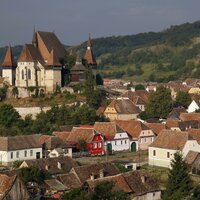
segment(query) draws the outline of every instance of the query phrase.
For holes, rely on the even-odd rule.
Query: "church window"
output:
[[[28,69],[28,79],[31,79],[31,71],[32,70]]]
[[[23,69],[21,74],[22,76],[22,80],[24,80],[24,70]]]

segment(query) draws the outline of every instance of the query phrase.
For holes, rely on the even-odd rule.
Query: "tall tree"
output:
[[[161,86],[159,87],[158,87],[156,92],[152,93],[149,98],[149,101],[146,108],[145,112],[149,119],[150,118],[166,118],[170,111],[171,111],[173,103],[172,101],[171,94],[170,90],[164,87],[165,86]]]
[[[89,106],[90,104],[90,107],[92,103],[91,101],[93,97],[94,93],[94,78],[91,66],[87,64],[87,61],[85,60],[83,60],[83,65],[84,65],[86,69],[86,73],[85,88],[86,100]]]
[[[166,185],[166,191],[165,191],[162,199],[165,200],[181,200],[185,198],[189,195],[192,188],[192,184],[187,167],[187,166],[183,159],[182,155],[179,151],[174,154],[174,158],[171,162],[171,168],[169,171],[168,177],[168,181]]]
[[[179,91],[177,94],[176,99],[176,105],[185,107],[186,109],[188,107],[191,102],[191,98],[189,94],[188,93],[183,91]]]

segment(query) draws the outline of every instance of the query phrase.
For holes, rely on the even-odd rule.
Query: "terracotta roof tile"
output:
[[[15,67],[16,66],[16,62],[15,64],[14,60],[11,47],[9,46],[7,49],[6,54],[3,61],[2,66],[5,67]]]
[[[0,150],[5,151],[19,150],[24,149],[39,148],[41,147],[41,143],[40,145],[39,140],[40,135],[38,134],[34,134],[36,135],[23,135],[7,137],[0,137]]]
[[[160,133],[152,144],[150,144],[150,147],[153,147],[167,149],[178,150],[182,150],[184,147],[186,143],[189,138],[189,134],[187,132],[183,132],[168,130],[162,130],[161,133]]]
[[[4,198],[7,193],[12,187],[16,179],[16,175],[10,177],[4,174],[0,174],[0,199],[4,199]]]
[[[180,119],[183,121],[192,121],[193,120],[200,121],[200,113],[181,113],[180,115]]]
[[[49,66],[62,66],[60,62],[59,61],[58,57],[55,52],[54,49],[52,49],[50,55],[49,53],[49,57],[48,57],[46,65]]]
[[[66,141],[69,136],[70,132],[65,131],[57,132],[59,131],[54,131],[53,134],[54,135],[59,138],[63,140],[64,141]]]
[[[198,143],[199,145],[200,143],[200,129],[188,129],[188,131],[189,135],[193,137]]]
[[[140,121],[130,120],[116,120],[116,124],[129,134],[131,136],[134,138],[138,138],[139,137],[142,130],[150,130],[150,128],[148,127]]]
[[[157,123],[145,123],[145,125],[151,129],[156,135],[160,135],[158,134],[163,130],[167,128],[165,124]]]
[[[68,190],[68,188],[59,181],[56,179],[50,179],[48,180],[44,180],[45,184],[51,189],[58,192]]]
[[[108,106],[109,107],[114,107],[117,113],[120,114],[136,114],[141,112],[141,111],[131,100],[127,99],[116,99],[112,101]]]
[[[166,123],[167,128],[171,129],[169,128],[175,128],[173,127],[179,128],[179,120],[173,119],[168,119],[167,118]]]
[[[191,151],[189,151],[185,158],[185,162],[190,166],[193,164],[199,154],[199,152]]]

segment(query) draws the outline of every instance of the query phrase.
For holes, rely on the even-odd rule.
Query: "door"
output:
[[[109,143],[107,145],[107,151],[110,153],[112,153],[112,145],[113,144]]]
[[[134,141],[131,145],[131,152],[136,152],[136,143]]]
[[[36,152],[36,159],[40,159],[40,152]]]

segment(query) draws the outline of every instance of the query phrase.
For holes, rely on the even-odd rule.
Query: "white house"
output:
[[[199,109],[200,109],[200,102],[196,100],[192,100],[192,101],[188,107],[187,112],[188,110],[188,113],[194,112]]]
[[[130,137],[127,133],[127,132],[122,129],[114,122],[96,122],[94,126],[94,128],[95,130],[103,135],[105,139],[105,147],[107,147],[107,150],[112,151],[123,151],[125,150],[132,151],[130,150],[135,151],[138,149],[138,143],[134,141],[132,141]],[[134,146],[131,150],[131,145]],[[135,144],[132,144],[133,143]]]
[[[25,135],[10,137],[0,137],[0,163],[3,165],[9,165],[13,162],[19,160],[26,160],[37,159],[42,158],[42,147],[39,143],[39,139],[40,135],[35,135],[37,134],[33,135]]]
[[[154,142],[150,145],[148,149],[149,151],[149,165],[156,166],[165,167],[170,168],[170,163],[173,158],[174,158],[174,155],[177,151],[181,151],[183,155],[183,158],[185,158],[189,151],[193,151],[200,152],[200,146],[196,140],[187,132],[176,131],[168,130],[163,130],[158,136]]]

